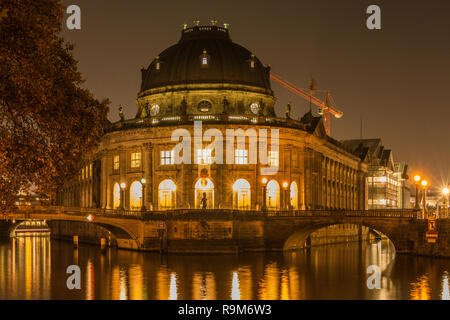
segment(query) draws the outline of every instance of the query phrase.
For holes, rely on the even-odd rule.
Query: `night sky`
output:
[[[82,13],[81,31],[68,31],[64,24],[63,36],[76,45],[75,55],[87,86],[97,98],[110,98],[111,103],[110,121],[118,121],[117,105],[124,104],[126,119],[136,115],[135,101],[140,85],[140,68],[148,66],[155,56],[180,39],[183,21],[191,26],[197,17],[202,25],[209,25],[214,16],[220,25],[228,22],[232,40],[253,52],[263,63],[272,65],[272,71],[300,87],[307,88],[311,74],[320,88],[330,90],[339,108],[345,113],[342,119],[332,119],[332,136],[337,139],[360,139],[360,125],[362,117],[363,138],[381,138],[385,147],[394,151],[394,161],[406,161],[411,167],[413,173],[420,172],[431,180],[432,186],[441,188],[450,179],[450,87],[450,0],[413,1],[409,0],[353,0],[279,1],[248,0],[242,1],[192,0],[188,1],[112,0],[64,0],[65,5],[78,4]],[[295,120],[309,110],[309,104],[276,84],[271,83],[277,99],[276,112],[283,117],[286,104],[291,101]],[[371,3],[381,7],[381,30],[367,30],[366,25],[366,9]]]

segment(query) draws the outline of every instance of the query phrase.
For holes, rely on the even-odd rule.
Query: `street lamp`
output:
[[[120,185],[121,189],[121,197],[120,195],[121,203],[121,210],[124,210],[124,202],[125,204],[124,199],[125,201],[124,197],[126,185],[123,181]]]
[[[427,213],[426,204],[426,188],[428,184],[428,181],[426,180],[422,180],[421,182],[423,189],[422,193],[423,211],[422,210],[424,219],[426,214]]]
[[[266,201],[266,193],[267,185],[266,187],[267,182],[267,178],[263,178],[262,180],[263,188],[263,197],[262,210],[265,211],[267,210]]]
[[[415,186],[415,204],[414,209],[416,210],[420,210],[419,199],[419,184],[421,179],[420,175],[416,175],[414,176]]]
[[[141,211],[145,212],[147,210],[145,206],[145,195],[146,179],[144,178],[141,179],[142,187],[142,202]]]
[[[284,206],[287,211],[289,208],[288,194],[287,192],[288,182],[284,181],[286,182],[283,182],[282,187],[283,185],[284,199]]]

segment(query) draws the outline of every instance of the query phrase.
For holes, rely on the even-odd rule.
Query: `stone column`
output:
[[[153,208],[153,190],[155,182],[154,182],[153,159],[153,143],[144,143],[143,156],[143,173],[145,180],[146,178],[145,197],[144,195],[145,204],[144,204],[147,209]]]

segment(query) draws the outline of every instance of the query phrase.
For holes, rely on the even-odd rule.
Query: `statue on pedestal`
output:
[[[291,119],[291,106],[290,102],[289,102],[286,107],[286,114],[285,112],[286,116],[286,119]]]

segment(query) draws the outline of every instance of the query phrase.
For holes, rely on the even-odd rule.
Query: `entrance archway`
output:
[[[142,206],[142,185],[139,181],[135,181],[131,184],[130,189],[130,206],[131,210],[137,210],[141,208]]]
[[[113,187],[113,208],[116,209],[120,207],[120,201],[121,192],[120,187],[118,183],[115,183]]]
[[[201,208],[203,207],[201,199],[202,200],[205,196],[206,198],[206,208],[209,209],[213,209],[214,207],[214,185],[212,181],[208,178],[204,179],[200,179],[196,182],[195,187],[195,208]]]
[[[175,183],[171,180],[167,179],[162,181],[159,185],[158,190],[158,197],[159,209],[164,210],[174,209],[176,204],[175,201],[176,196],[175,198],[176,187]]]
[[[244,179],[239,179],[237,180],[236,180],[233,186],[233,208],[241,210],[249,210],[251,206],[251,190],[250,185],[248,181]]]
[[[298,188],[296,182],[292,182],[290,186],[290,204],[291,208],[295,210],[298,209]]]
[[[277,181],[275,180],[270,180],[267,184],[266,200],[267,208],[270,210],[275,210],[280,208],[280,187]]]

